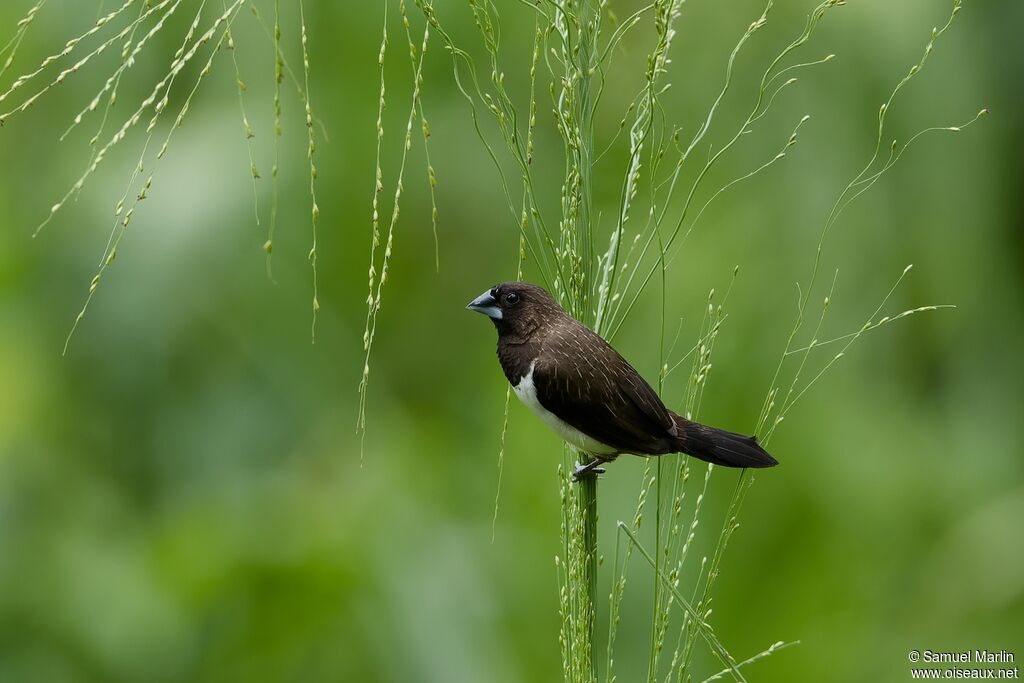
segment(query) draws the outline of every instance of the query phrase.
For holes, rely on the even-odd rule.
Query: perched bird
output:
[[[761,447],[756,438],[713,428],[684,418],[667,409],[651,386],[605,340],[569,315],[544,288],[524,282],[508,282],[492,287],[466,306],[489,317],[498,331],[497,353],[501,367],[519,399],[537,416],[567,442],[592,458],[586,465],[578,464],[573,477],[578,479],[590,473],[604,473],[600,466],[623,453],[650,456],[681,452],[725,467],[758,468],[774,466],[778,462]]]

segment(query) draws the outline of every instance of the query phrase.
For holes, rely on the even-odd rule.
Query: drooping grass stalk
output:
[[[247,87],[241,76],[241,71],[237,57],[234,39],[229,27],[226,31],[228,49],[231,53],[235,76],[236,85],[238,90],[238,99],[244,137],[250,164],[250,172],[252,183],[254,206],[254,212],[257,228],[260,224],[259,195],[257,184],[260,175],[255,161],[253,141],[255,134],[246,111],[244,95]],[[224,9],[227,10],[227,0],[222,0]]]
[[[36,4],[31,7],[23,18],[16,24],[16,31],[14,35],[0,50],[0,57],[6,56],[2,66],[0,66],[0,80],[4,77],[13,64],[16,58],[18,50],[36,16],[46,3],[46,0],[37,0]]]
[[[0,115],[0,126],[12,116],[29,108],[54,87],[62,83],[70,76],[76,73],[95,57],[101,54],[112,44],[121,40],[132,32],[137,25],[149,17],[170,5],[172,0],[164,0],[149,9],[145,13],[116,35],[106,41],[73,64],[59,72],[51,81],[27,98],[22,103]],[[81,36],[68,42],[65,49],[44,59],[35,71],[18,77],[7,90],[0,95],[0,103],[15,94],[24,85],[31,82],[52,64],[70,54],[78,43],[97,32],[110,21],[130,6],[134,0],[129,0],[120,9],[102,18],[92,29]],[[175,0],[169,13],[176,9],[181,0]]]
[[[104,86],[104,91],[109,90],[101,119],[95,133],[89,140],[90,154],[89,163],[95,160],[98,150],[98,144],[106,128],[112,110],[117,101],[118,91],[122,78],[127,70],[134,64],[135,57],[140,51],[139,45],[133,43],[140,24],[136,24],[132,28],[122,48],[121,58],[122,64],[107,81]],[[78,123],[73,122],[63,134],[60,139],[62,143]],[[144,3],[139,6],[139,13],[140,19],[148,7]],[[145,42],[152,35],[152,31],[146,33],[141,42]],[[196,14],[197,19],[201,14],[205,1]],[[97,96],[103,98],[103,93]]]
[[[299,102],[311,111],[323,140],[328,141],[328,135],[326,127],[309,105],[307,94],[304,84],[296,75],[282,49],[282,37],[280,0],[274,0],[274,19],[272,28],[268,25],[256,4],[251,4],[250,8],[255,19],[273,47],[274,55],[274,93],[273,97],[274,131],[272,150],[273,160],[271,174],[272,193],[270,217],[267,235],[263,248],[266,253],[266,265],[267,277],[273,281],[273,256],[279,213],[280,181],[280,146],[283,133],[282,102],[281,86],[286,76],[294,86]]]
[[[540,20],[538,16],[535,21],[533,49],[531,58],[529,74],[530,85],[527,112],[526,143],[527,166],[532,165],[533,157],[534,135],[536,124],[536,97],[537,69],[543,36],[540,25]],[[492,544],[494,540],[500,500],[511,392],[511,386],[506,388],[499,452],[497,462],[497,478],[494,509],[492,520]],[[516,280],[523,280],[523,269],[526,258],[526,235],[530,222],[530,191],[529,184],[524,177],[523,183],[520,220],[519,246],[516,273]]]
[[[424,112],[422,97],[422,63],[425,58],[429,43],[429,23],[424,29],[422,40],[418,51],[413,38],[405,1],[401,0],[399,4],[399,10],[407,43],[409,55],[416,83],[414,87],[418,95],[415,99],[414,106],[419,117],[424,149],[425,166],[431,203],[431,223],[434,240],[435,254],[435,268],[439,271],[439,246],[437,226],[438,211],[436,201],[436,188],[437,182],[435,170],[430,160],[429,143],[430,134],[429,125]],[[407,149],[411,141],[407,138]],[[410,122],[414,121],[414,117],[410,117]]]
[[[63,49],[45,58],[35,70],[18,77],[7,90],[0,95],[0,102],[4,101],[26,84],[32,81],[52,64],[71,54],[78,44],[99,32],[109,23],[113,21],[138,0],[127,0],[120,8],[99,19],[88,31],[68,41]],[[100,54],[112,43],[123,38],[131,30],[131,25],[116,36],[92,51],[69,68],[63,70],[53,82],[29,98],[18,108],[0,116],[1,124],[13,113],[26,109],[53,86],[62,82],[70,75],[76,72],[96,55]],[[166,0],[148,10],[144,17],[165,7],[170,1]]]
[[[317,249],[317,235],[320,213],[316,192],[316,182],[318,174],[315,158],[316,149],[314,121],[310,99],[310,64],[308,46],[308,36],[304,8],[304,0],[299,0],[301,40],[305,90],[305,120],[308,142],[307,154],[309,165],[309,189],[311,201],[311,223],[312,245],[308,255],[312,271],[312,300],[311,341],[315,343],[317,315],[320,305],[318,298]]]
[[[406,6],[403,0],[399,6],[407,41],[410,59],[413,63],[415,78],[419,81],[416,87],[421,91],[415,102],[418,113],[422,135],[426,173],[431,205],[431,224],[434,241],[435,270],[440,271],[440,252],[438,232],[438,211],[436,199],[437,176],[431,161],[429,139],[431,134],[429,124],[425,114],[422,95],[422,63],[425,58],[429,43],[429,25],[425,26],[417,59],[417,51],[412,34]]]
[[[139,144],[140,152],[125,189],[114,208],[115,220],[84,304],[70,329],[64,352],[107,271],[117,258],[118,249],[135,215],[136,207],[148,196],[154,181],[153,168],[166,153],[175,129],[183,124],[199,85],[212,68],[213,58],[225,44],[232,50],[238,96],[254,188],[254,211],[260,224],[255,144],[244,95],[246,89],[235,53],[231,25],[242,7],[248,5],[274,45],[275,75],[274,200],[268,237],[266,243],[268,275],[277,211],[277,139],[281,134],[281,107],[280,86],[284,73],[289,76],[306,111],[314,244],[310,254],[314,273],[314,331],[318,302],[316,288],[316,230],[320,211],[316,199],[316,177],[314,121],[323,130],[323,124],[314,116],[309,98],[309,41],[303,6],[300,10],[304,85],[300,84],[283,55],[280,28],[279,0],[274,0],[276,37],[271,36],[254,0],[223,0],[223,14],[215,15],[205,29],[201,28],[208,0],[120,0],[115,10],[104,12],[105,2],[96,2],[96,18],[88,28],[64,43],[0,91],[0,125],[42,102],[46,93],[98,62],[101,55],[111,49],[120,49],[120,61],[99,80],[96,94],[74,116],[58,138],[65,142],[93,112],[102,107],[102,115],[89,142],[89,157],[83,172],[35,229],[33,236],[38,235],[71,199],[78,197],[104,160],[147,118],[149,122]],[[173,24],[172,19],[181,7],[195,9],[195,18],[188,28],[181,46],[167,60],[164,75],[155,84],[143,83],[144,92],[150,93],[110,136],[106,131],[121,88],[144,50],[157,51],[163,47],[160,38]],[[191,91],[181,94],[186,98],[163,144],[150,160],[156,128],[168,106],[176,78],[212,40],[216,44]],[[17,25],[14,35],[0,49],[0,79],[8,73],[27,32],[48,0],[37,0]]]
[[[96,154],[83,173],[62,198],[51,207],[50,214],[37,228],[34,235],[38,235],[73,195],[79,191],[103,161],[111,150],[127,136],[129,130],[140,122],[145,111],[153,106],[154,116],[150,125],[150,130],[168,103],[170,86],[181,71],[195,56],[199,49],[209,41],[223,24],[233,16],[245,0],[235,0],[228,11],[217,17],[213,25],[205,32],[185,51],[179,50],[178,56],[173,60],[169,71],[156,85],[151,92],[120,128]]]
[[[171,69],[160,101],[154,108],[154,114],[147,126],[147,137],[138,162],[130,178],[125,192],[115,207],[115,220],[110,239],[97,273],[91,281],[86,299],[73,324],[65,341],[63,353],[67,353],[71,340],[84,317],[106,271],[116,260],[118,249],[131,223],[138,205],[147,198],[153,183],[155,167],[166,154],[174,134],[182,125],[190,109],[191,102],[206,76],[211,72],[214,59],[220,52],[228,37],[230,26],[245,0],[234,0],[214,24],[193,46],[188,52],[182,52],[190,41],[199,22],[204,7],[200,8],[178,52],[178,66]],[[165,109],[175,80],[186,62],[216,33],[216,29],[223,24],[225,28],[196,79],[157,153],[145,182],[133,201],[127,202],[128,195],[144,168],[144,161],[161,115]],[[102,159],[102,149],[91,168]]]
[[[274,89],[273,100],[274,122],[273,145],[273,161],[271,173],[272,193],[270,220],[266,240],[263,247],[266,253],[266,269],[268,278],[273,279],[273,264],[272,257],[279,210],[279,200],[280,140],[283,132],[282,117],[281,85],[284,78],[284,68],[285,64],[281,44],[282,33],[280,19],[280,0],[274,0],[274,22],[272,39],[274,51]],[[254,14],[261,24],[264,22],[253,5]]]
[[[77,114],[72,122],[61,136],[61,142],[69,136],[90,112],[95,111],[107,93],[110,93],[100,130],[89,142],[95,156],[95,147],[110,109],[116,100],[116,89],[126,71],[134,65],[137,58],[152,38],[163,29],[166,21],[181,4],[176,0],[167,13],[160,15],[159,19],[137,44],[131,45],[136,32],[151,12],[151,8],[144,3],[140,4],[140,17],[128,27],[127,39],[122,52],[122,63],[106,81],[102,89],[92,99],[88,105]],[[197,12],[197,16],[201,14],[206,2],[202,2]],[[107,41],[102,48],[111,42]],[[114,38],[120,38],[120,34]]]
[[[357,421],[357,430],[365,436],[366,397],[369,377],[370,365],[368,356],[371,349],[370,331],[375,319],[376,311],[375,296],[377,253],[380,243],[380,196],[384,189],[381,159],[381,149],[384,137],[384,127],[383,118],[386,102],[385,59],[388,43],[388,2],[383,4],[383,24],[381,41],[378,54],[379,82],[379,92],[376,125],[376,152],[374,186],[372,202],[370,260],[368,274],[367,314],[363,342],[364,350],[367,354],[364,364],[359,388],[360,398]],[[362,461],[363,453],[362,446],[359,453]]]
[[[496,35],[490,17],[493,10],[493,2],[472,2],[471,7],[491,61],[491,83],[495,90],[485,93],[471,54],[456,45],[452,37],[443,27],[431,0],[416,0],[417,5],[431,26],[441,37],[452,58],[453,76],[458,89],[469,106],[475,133],[495,166],[510,215],[517,228],[525,238],[529,256],[533,261],[542,282],[550,291],[564,291],[567,279],[557,255],[558,248],[542,212],[536,202],[537,190],[532,171],[532,147],[519,130],[516,109],[504,86],[504,76],[498,64]],[[498,154],[484,130],[484,122],[479,115],[478,103],[492,114],[501,138],[520,173],[527,192],[531,220],[523,221],[511,192],[508,176]],[[548,14],[539,7],[531,6],[541,17],[547,18]],[[551,28],[545,28],[542,33],[545,37]]]
[[[380,275],[374,289],[375,262],[371,261],[370,272],[370,294],[367,301],[368,310],[363,339],[365,353],[363,371],[359,387],[360,396],[356,429],[365,434],[365,412],[372,348],[376,331],[377,315],[380,310],[384,286],[387,282],[404,187],[404,178],[408,156],[412,143],[412,131],[418,112],[422,111],[420,101],[423,77],[423,64],[430,33],[430,23],[424,26],[421,48],[418,54],[409,32],[409,21],[404,0],[399,0],[399,12],[408,37],[409,51],[413,77],[412,100],[405,128],[401,158],[399,166],[385,245],[380,267]],[[381,90],[378,117],[378,154],[373,216],[373,230],[374,250],[379,237],[377,194],[381,191],[379,144],[383,136],[382,112],[385,105],[383,79],[383,57],[387,42],[385,14],[385,31],[379,58],[381,71]]]

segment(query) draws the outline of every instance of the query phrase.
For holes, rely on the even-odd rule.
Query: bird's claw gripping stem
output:
[[[581,465],[578,461],[572,475],[573,480],[577,482],[588,476],[596,476],[607,472],[604,468],[598,466],[605,462],[597,457],[585,465]]]

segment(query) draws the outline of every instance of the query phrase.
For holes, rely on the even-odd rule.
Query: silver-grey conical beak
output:
[[[469,303],[466,308],[486,315],[494,319],[502,319],[502,311],[490,290],[488,290]]]

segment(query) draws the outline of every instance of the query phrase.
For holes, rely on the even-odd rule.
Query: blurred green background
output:
[[[223,54],[196,99],[65,357],[61,346],[88,288],[142,140],[138,130],[106,160],[84,193],[33,241],[31,232],[86,166],[96,115],[62,144],[56,139],[119,62],[116,48],[0,127],[0,681],[330,680],[335,681],[555,681],[560,675],[555,555],[559,550],[557,439],[513,402],[494,541],[491,529],[505,383],[493,354],[494,331],[462,306],[486,287],[515,275],[516,238],[493,166],[475,135],[439,41],[427,55],[424,96],[438,185],[440,272],[435,271],[422,147],[415,129],[395,250],[374,349],[363,456],[355,428],[365,315],[382,4],[307,0],[313,106],[330,139],[319,138],[320,310],[316,343],[310,345],[309,203],[303,113],[286,81],[281,170],[281,215],[270,281],[262,253],[270,202],[273,47],[247,9],[236,20],[235,36],[255,145],[262,226],[257,227],[231,58]],[[1008,2],[970,2],[891,113],[892,134],[903,140],[923,126],[961,124],[985,106],[993,113],[963,133],[928,136],[842,218],[824,245],[823,282],[840,271],[822,339],[859,329],[907,263],[916,265],[883,313],[950,303],[958,308],[916,316],[866,335],[785,419],[771,445],[782,466],[758,475],[724,562],[711,619],[723,643],[741,659],[781,639],[802,641],[747,670],[758,681],[909,681],[908,650],[1008,649],[1024,657],[1024,359],[1024,236],[1020,214],[1024,5]],[[785,161],[710,206],[669,273],[667,326],[692,344],[710,288],[724,290],[739,265],[700,418],[739,431],[751,430],[794,318],[797,279],[806,282],[823,218],[837,193],[871,155],[879,103],[919,57],[932,26],[946,21],[948,2],[869,0],[838,9],[795,62],[835,53],[838,59],[811,71],[708,178],[711,191],[774,156],[802,114],[812,115]],[[730,3],[688,2],[679,23],[666,102],[670,119],[692,135],[716,94],[732,46],[762,6],[744,0]],[[802,26],[811,3],[783,0],[737,61],[737,83],[707,141],[720,146],[743,120],[762,67]],[[34,21],[2,89],[95,20],[99,2],[50,0]],[[411,93],[407,49],[392,5],[383,160],[387,218]],[[620,681],[641,680],[646,669],[650,576],[636,563],[626,595],[615,662]],[[111,124],[122,121],[161,76],[197,5],[187,1],[125,79]],[[646,25],[626,43],[609,78],[597,136],[609,141],[639,80],[652,32]],[[645,462],[628,456],[615,464],[601,486],[601,550],[609,559],[615,520],[631,518]],[[615,343],[646,377],[656,378],[659,298],[653,288]],[[511,88],[521,99],[533,25],[528,9],[502,3],[502,46]],[[542,91],[535,171],[557,198],[561,150]],[[699,544],[719,526],[737,475],[719,470],[712,479]],[[479,39],[463,2],[436,3],[456,38],[479,54]],[[605,227],[616,209],[621,162],[605,166],[595,188]],[[295,2],[283,16],[287,58],[301,68]],[[11,0],[0,5],[0,35],[11,35],[31,3]],[[670,377],[665,402],[677,407],[686,377]],[[694,672],[698,680],[716,670],[702,654]],[[612,0],[619,17],[634,5]]]

